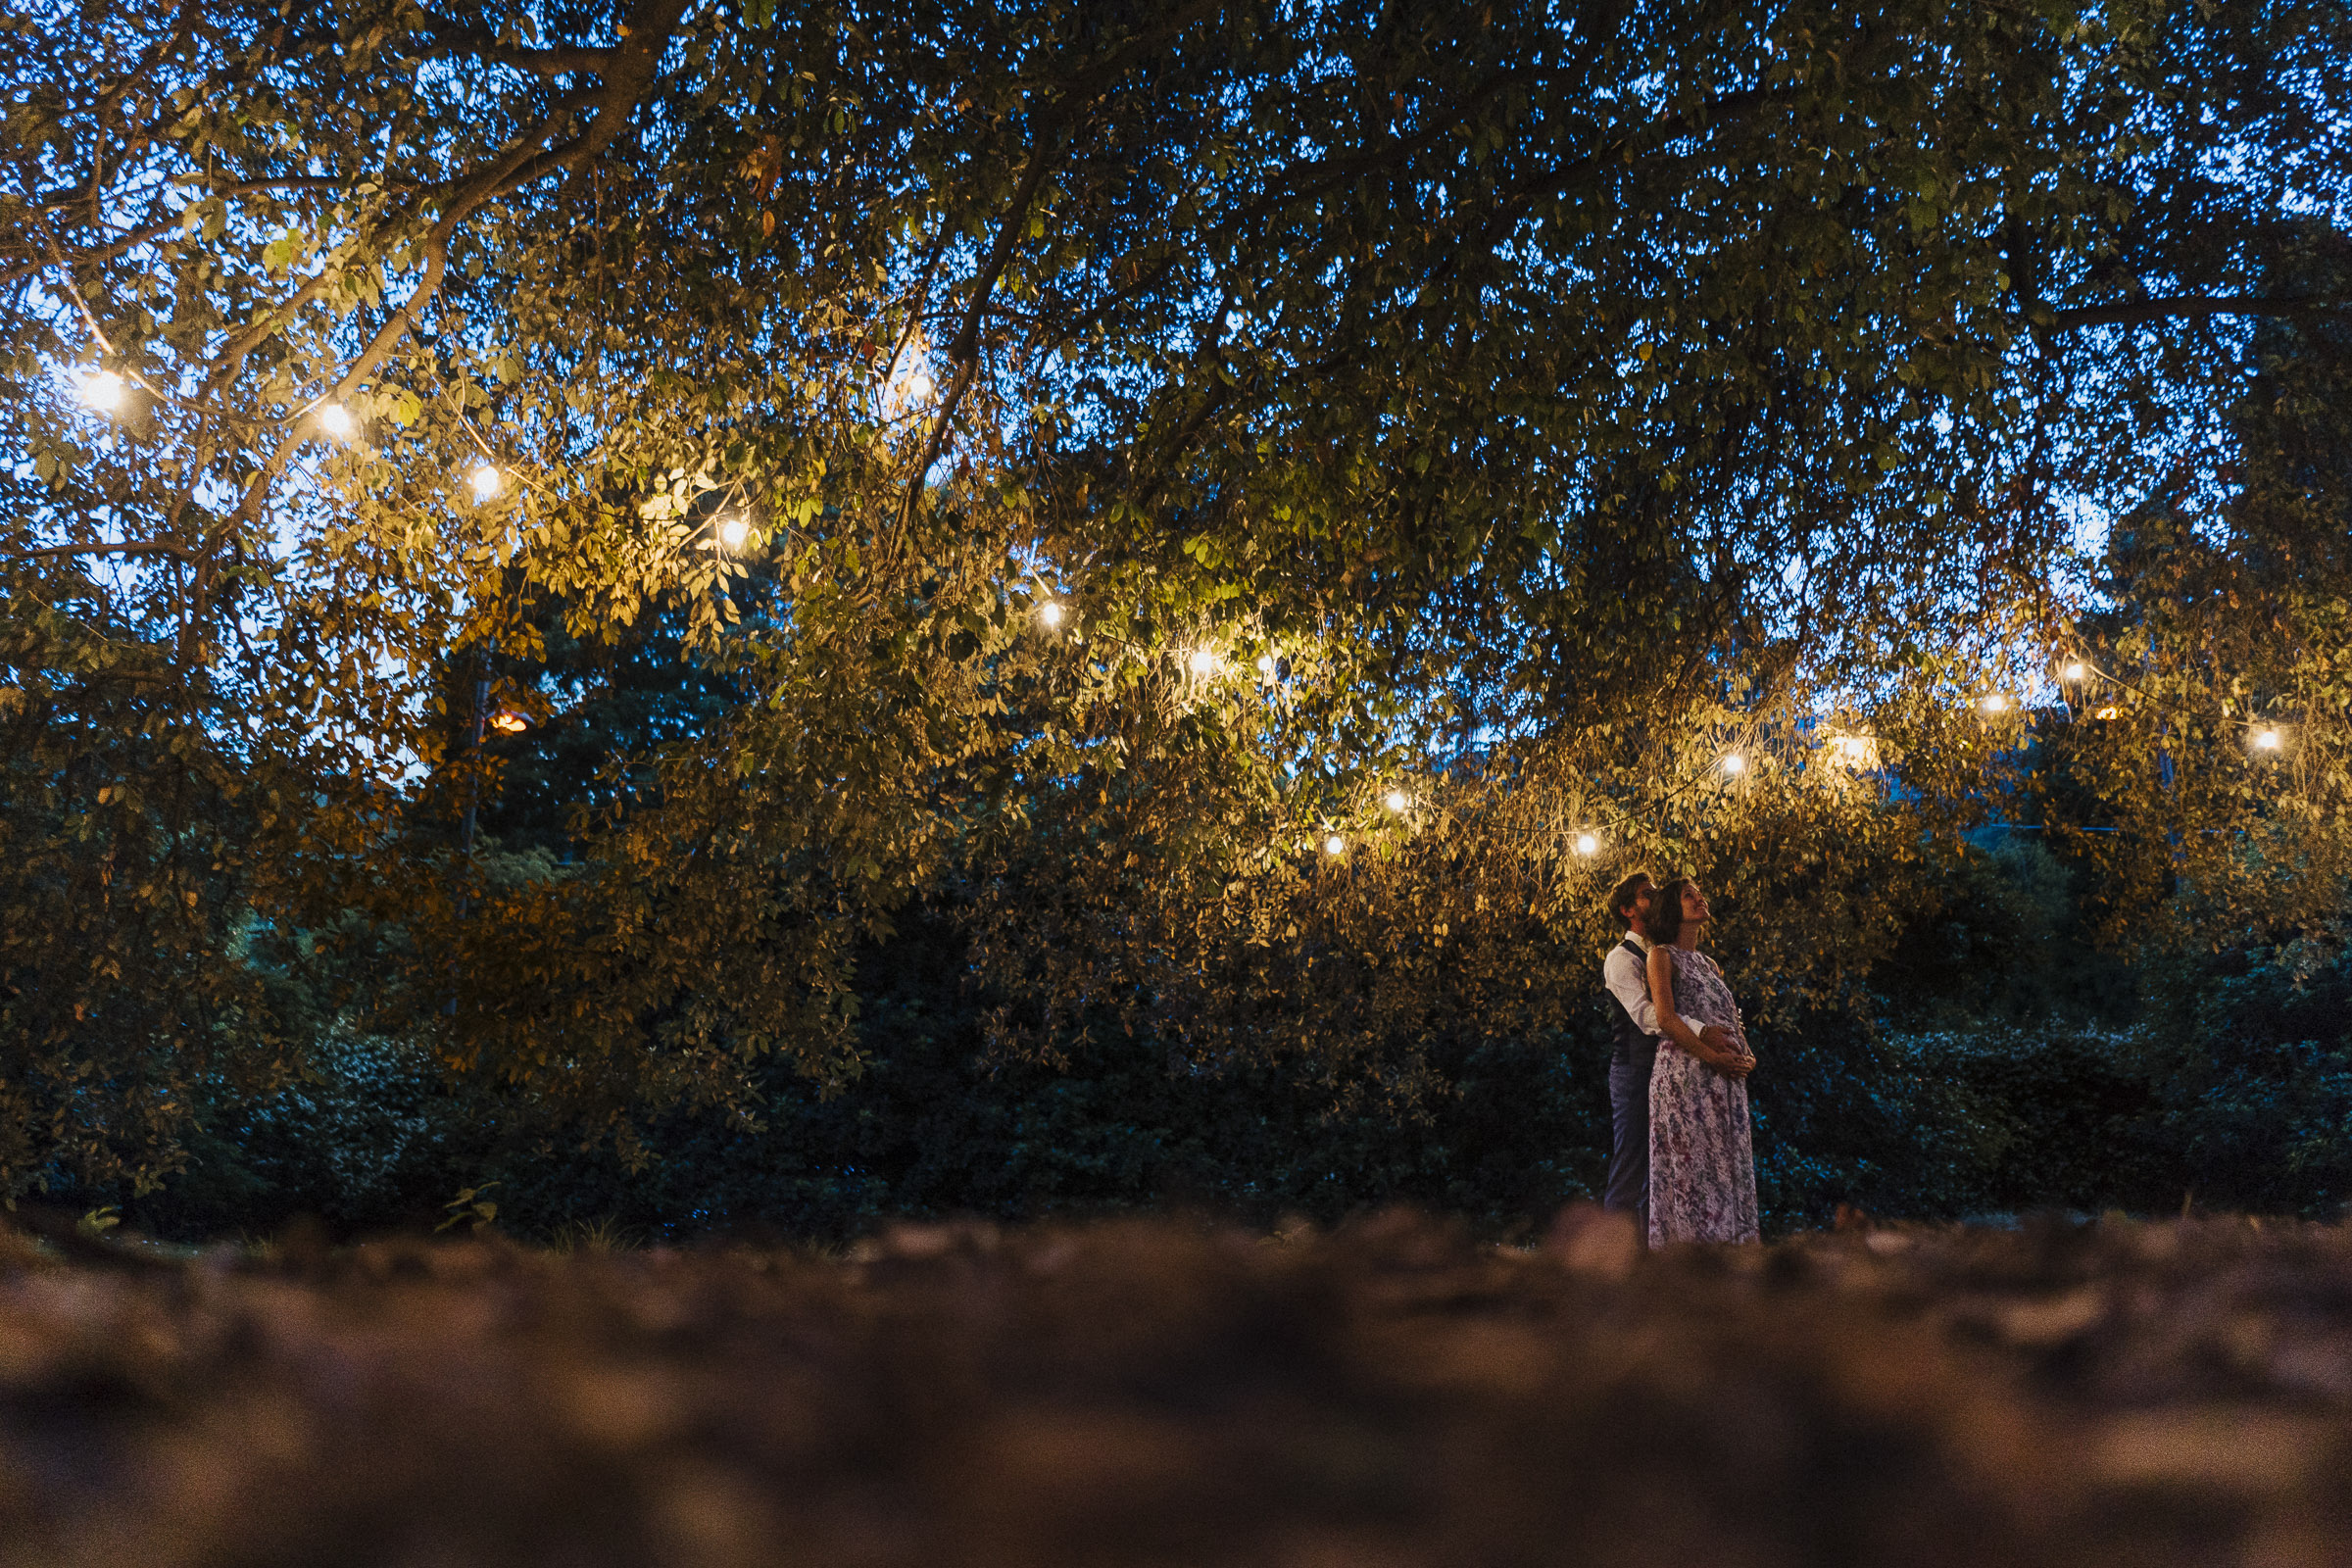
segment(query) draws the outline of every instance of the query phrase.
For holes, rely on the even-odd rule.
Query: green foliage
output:
[[[859,1015],[904,920],[955,922],[970,1054],[1032,1087],[1134,1073],[1284,1095],[1342,1142],[1270,1179],[1288,1202],[1353,1162],[1352,1190],[1498,1193],[1430,1117],[1498,1136],[1468,1085],[1529,1085],[1581,1021],[1599,890],[1637,861],[1693,869],[1738,900],[1722,945],[1760,1027],[1794,1043],[1833,1019],[1809,1081],[1870,1074],[1872,976],[1975,870],[1958,830],[2028,810],[2119,937],[2129,912],[2163,906],[2176,941],[2239,917],[2269,878],[2344,875],[2343,238],[2326,224],[2352,173],[2341,7],[1778,5],[1002,8],[838,0],[789,13],[647,0],[570,10],[344,0],[306,9],[131,2],[10,22],[0,219],[1,648],[0,1187],[164,1178],[226,1105],[270,1125],[302,1093],[352,1104],[355,1157],[407,1170],[394,1128],[353,1099],[378,1043],[416,1094],[642,1167],[686,1127],[752,1140],[785,1095],[816,1116],[906,1053]],[[2029,687],[2061,641],[2097,655],[2112,721],[1974,706]],[[1124,1135],[1043,1187],[1132,1194],[1142,1160]],[[2074,517],[2122,518],[2087,586],[2070,575]],[[2276,766],[2234,744],[2249,719],[2292,727]],[[1192,1110],[1135,1121],[1190,1150]],[[104,416],[75,402],[90,370],[120,397]],[[1077,1112],[1014,1138],[1091,1137]]]

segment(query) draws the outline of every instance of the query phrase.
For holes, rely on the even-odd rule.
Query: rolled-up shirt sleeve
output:
[[[1641,1033],[1653,1037],[1659,1034],[1656,1011],[1648,987],[1645,961],[1637,958],[1620,944],[1612,949],[1604,961],[1604,983],[1612,995],[1626,1010]]]

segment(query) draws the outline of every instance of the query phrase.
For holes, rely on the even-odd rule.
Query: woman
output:
[[[1760,1238],[1745,1077],[1754,1064],[1729,986],[1714,961],[1696,948],[1711,912],[1695,881],[1678,877],[1653,894],[1646,924],[1653,945],[1647,956],[1648,981],[1660,1032],[1674,1049],[1659,1051],[1650,1084],[1649,1243],[1653,1248],[1684,1241],[1751,1242]]]

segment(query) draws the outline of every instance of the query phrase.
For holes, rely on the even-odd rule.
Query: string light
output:
[[[2254,748],[2261,751],[2279,751],[2283,745],[2283,738],[2279,731],[2271,727],[2253,731],[2251,742]]]
[[[1385,796],[1385,804],[1390,811],[1401,814],[1409,808],[1410,800],[1402,790],[1392,790]]]
[[[1855,735],[1839,736],[1837,742],[1837,750],[1843,760],[1851,763],[1861,763],[1867,761],[1873,749],[1871,738]]]
[[[87,409],[98,414],[113,416],[122,413],[128,402],[129,387],[122,377],[111,371],[95,370],[83,373],[76,379],[76,399]]]
[[[1277,669],[1277,662],[1271,654],[1262,654],[1255,660],[1255,667],[1261,676],[1268,680],[1274,679]]]
[[[1746,760],[1742,755],[1737,752],[1725,755],[1720,765],[1723,772],[1730,776],[1739,776],[1746,770]]]
[[[1576,852],[1580,855],[1589,857],[1595,854],[1599,848],[1597,838],[1593,833],[1587,832],[1579,834],[1575,841]]]
[[[728,515],[718,522],[718,536],[723,546],[730,551],[742,549],[750,535],[750,524],[740,515]]]
[[[1051,629],[1059,626],[1064,616],[1063,605],[1049,598],[1040,604],[1037,611],[1038,617],[1042,624]]]
[[[2111,720],[2118,716],[2119,710],[2113,706],[2105,706],[2096,710],[2093,715],[2096,719]]]
[[[1327,855],[1335,858],[1344,855],[1347,847],[1345,838],[1336,832],[1326,837],[1323,847]]]
[[[2061,668],[2061,679],[2069,683],[2079,683],[2084,680],[2088,674],[2087,666],[2080,660],[2067,662]]]
[[[499,711],[490,719],[490,727],[502,734],[511,735],[522,733],[528,726],[528,717],[512,709]]]
[[[1193,676],[1204,678],[1214,673],[1218,665],[1218,658],[1213,650],[1203,647],[1193,650],[1186,662]]]
[[[476,466],[470,473],[469,480],[473,496],[477,503],[485,503],[496,497],[504,489],[504,476],[496,466],[486,462]]]
[[[349,441],[357,434],[358,426],[354,416],[340,404],[326,404],[319,408],[316,416],[318,426],[324,434],[337,441]]]
[[[1984,711],[1990,713],[2004,712],[2008,707],[2008,699],[2002,694],[1994,693],[1983,697],[1980,705]]]

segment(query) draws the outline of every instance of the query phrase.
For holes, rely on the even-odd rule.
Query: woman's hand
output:
[[[1711,1068],[1735,1078],[1743,1078],[1754,1069],[1755,1059],[1741,1041],[1729,1034],[1719,1026],[1711,1024],[1700,1030],[1698,1040],[1707,1049],[1701,1057]]]

